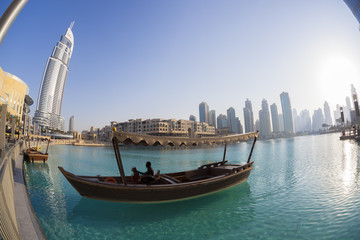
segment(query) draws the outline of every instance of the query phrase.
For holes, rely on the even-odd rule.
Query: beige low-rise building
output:
[[[27,84],[22,80],[16,76],[4,71],[0,66],[0,104],[8,104],[7,110],[11,115],[20,117],[22,116],[25,96],[29,93],[29,88]]]
[[[184,136],[196,137],[203,136],[215,136],[215,127],[211,126],[206,123],[195,122],[190,120],[181,120],[171,119],[167,120],[159,119],[135,119],[137,120],[131,119],[126,122],[118,123],[113,121],[111,127],[116,127],[117,131],[121,131],[139,134],[161,135]]]

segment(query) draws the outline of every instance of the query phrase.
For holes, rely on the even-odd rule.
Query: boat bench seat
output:
[[[211,178],[215,176],[212,175],[203,175],[199,176],[195,176],[188,178],[188,181],[195,181]]]
[[[160,175],[160,178],[162,178],[168,182],[170,182],[172,184],[180,183],[180,182],[179,180],[169,176],[165,174]]]

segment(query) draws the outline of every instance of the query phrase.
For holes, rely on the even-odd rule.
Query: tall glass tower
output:
[[[235,110],[233,107],[229,107],[231,108],[227,109],[227,116],[229,132],[232,133],[237,133],[237,124]]]
[[[252,104],[250,100],[248,98],[245,102],[245,108],[243,108],[244,114],[245,127],[245,131],[246,133],[255,131],[254,124],[254,119],[253,115]]]
[[[74,39],[72,29],[74,22],[72,22],[65,34],[61,36],[60,40],[53,49],[52,55],[48,58],[40,87],[36,110],[33,120],[33,122],[43,127],[58,130],[64,130],[65,121],[63,117],[61,117],[61,109],[64,90],[66,80],[68,71],[68,65],[73,51],[74,43]]]
[[[209,122],[209,108],[207,103],[205,102],[203,102],[199,104],[199,114],[200,122],[210,123]]]
[[[292,111],[291,104],[289,96],[290,95],[286,92],[284,92],[280,94],[281,103],[282,107],[283,117],[284,127],[284,131],[290,134],[292,134],[294,133],[294,129]]]

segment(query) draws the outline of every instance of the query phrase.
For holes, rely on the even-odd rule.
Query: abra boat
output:
[[[88,198],[111,201],[135,203],[143,203],[173,201],[196,197],[225,189],[236,185],[247,180],[253,167],[253,161],[250,161],[259,132],[220,137],[193,138],[179,137],[169,137],[145,135],[140,135],[122,132],[114,132],[112,141],[119,170],[121,176],[82,176],[76,175],[65,170],[61,167],[57,167],[69,182],[78,192],[81,195]],[[225,144],[224,151],[223,160],[218,162],[203,165],[194,170],[162,174],[153,182],[149,184],[134,183],[131,176],[125,176],[119,149],[119,142],[126,144],[132,143],[136,145],[150,145],[154,146],[161,145],[180,146],[184,145],[191,146],[205,144]],[[233,142],[247,141],[252,138],[254,138],[253,144],[246,164],[228,164],[225,159],[226,155],[226,148],[228,143]]]
[[[30,140],[27,142],[29,142],[29,146],[24,152],[24,156],[25,160],[28,160],[32,162],[37,161],[41,161],[46,162],[48,158],[48,149],[50,141],[50,137],[48,140],[46,151],[45,153],[40,152],[40,148],[37,142],[37,146],[31,147],[30,146]],[[39,140],[38,141],[39,143]]]

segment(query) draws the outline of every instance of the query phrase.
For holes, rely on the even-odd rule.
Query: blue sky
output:
[[[67,125],[69,117],[75,115],[75,129],[80,131],[91,126],[102,127],[113,121],[124,121],[137,118],[165,118],[188,119],[190,113],[198,117],[198,103],[205,101],[219,114],[226,114],[226,108],[234,107],[238,116],[243,119],[244,102],[248,97],[252,102],[256,119],[264,97],[269,104],[276,103],[281,112],[280,93],[284,91],[289,93],[293,107],[299,112],[304,109],[310,110],[311,114],[327,100],[333,112],[336,104],[345,105],[345,97],[349,95],[351,82],[360,92],[360,35],[358,23],[344,2],[339,0],[267,1],[192,0],[174,1],[114,1],[77,1],[29,0],[10,29],[0,48],[0,66],[6,71],[18,76],[29,85],[31,95],[36,102],[45,64],[55,45],[72,21],[76,21],[73,30],[75,42],[63,99],[62,113]],[[1,0],[0,10],[3,14],[11,0]],[[36,103],[31,108],[31,116],[35,113]]]

